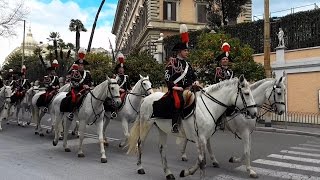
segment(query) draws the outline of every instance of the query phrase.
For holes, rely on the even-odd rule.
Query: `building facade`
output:
[[[126,55],[132,48],[136,47],[140,49],[147,49],[155,52],[157,48],[156,42],[159,38],[160,33],[162,33],[164,37],[179,33],[180,24],[186,24],[189,30],[190,31],[197,30],[205,27],[206,23],[206,2],[201,0],[127,0],[119,0],[118,3],[112,30],[112,32],[116,37],[116,50],[121,51]],[[247,13],[244,14],[245,18],[239,18],[238,22],[251,21],[251,2],[250,4]]]

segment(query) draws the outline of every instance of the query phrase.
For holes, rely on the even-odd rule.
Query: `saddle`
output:
[[[162,98],[157,101],[156,100],[153,104],[153,113],[152,117],[155,117],[168,119],[172,119],[172,117],[174,109],[174,100],[171,94],[172,93],[166,92],[168,93],[164,94]],[[183,93],[184,102],[182,117],[185,118],[192,114],[195,107],[195,95],[193,91],[189,90],[184,90]]]
[[[86,91],[83,93],[75,91],[74,94],[70,91],[71,92],[67,93],[66,97],[62,99],[60,107],[60,111],[63,112],[72,112],[76,109],[80,108],[84,99],[88,93],[88,91]]]
[[[22,100],[24,97],[26,92],[23,90],[20,91],[18,90],[16,91],[15,92],[10,98],[11,100],[11,104],[18,103],[16,102],[22,101]]]
[[[59,91],[55,90],[51,90],[53,91],[47,91],[43,94],[41,94],[36,103],[37,106],[40,107],[47,107],[50,102],[51,102],[53,98],[57,93]]]

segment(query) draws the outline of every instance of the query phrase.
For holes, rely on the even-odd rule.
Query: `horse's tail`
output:
[[[143,142],[148,134],[153,124],[153,121],[147,120],[141,120],[138,115],[138,117],[134,123],[134,124],[130,131],[130,135],[128,139],[128,146],[127,144],[128,149],[127,154],[133,154],[137,153],[137,149],[136,146],[138,142]]]

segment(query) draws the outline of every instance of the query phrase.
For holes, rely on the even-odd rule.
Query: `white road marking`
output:
[[[272,154],[267,157],[269,157],[279,159],[286,160],[290,160],[304,162],[311,163],[320,164],[320,159],[316,159],[306,158],[299,157],[289,156],[276,154]]]
[[[300,146],[304,146],[311,147],[320,148],[320,145],[310,144],[300,144]]]
[[[289,147],[292,149],[298,150],[309,151],[313,151],[320,152],[320,149],[309,148],[297,147]]]
[[[301,155],[315,157],[320,157],[320,154],[314,153],[309,153],[296,151],[284,150],[279,151],[282,153],[292,154],[297,155]]]
[[[236,177],[228,175],[222,174],[217,176],[216,175],[213,179],[212,177],[212,180],[247,180],[247,179]]]
[[[282,179],[299,180],[319,180],[320,178],[320,177],[311,176],[307,175],[293,173],[282,171],[278,171],[270,169],[260,168],[256,167],[252,167],[253,170],[259,175],[274,177],[275,177],[278,179]],[[245,165],[243,165],[235,169],[238,170],[239,170],[243,172],[247,172],[246,169]]]
[[[268,160],[260,159],[256,159],[258,160],[252,161],[255,163],[267,165],[281,167],[295,169],[303,170],[307,171],[320,172],[320,167],[311,166],[295,164],[291,163],[287,163],[283,162]]]

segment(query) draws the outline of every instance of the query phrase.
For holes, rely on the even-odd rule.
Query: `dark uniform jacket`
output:
[[[93,84],[93,82],[92,77],[90,71],[84,70],[86,71],[77,71],[80,73],[80,77],[79,78],[72,76],[71,77],[71,81],[72,87],[76,90],[81,90],[83,87],[83,85],[88,85],[90,88]]]
[[[184,89],[188,87],[192,86],[193,82],[195,82],[197,78],[195,73],[192,67],[191,68],[191,64],[189,64],[188,70],[185,76],[180,81],[175,84],[174,81],[181,76],[184,72],[187,65],[187,63],[186,61],[182,59],[177,58],[174,60],[170,61],[166,67],[165,72],[165,80],[167,84],[169,90],[172,90],[172,87],[176,86],[181,87]]]
[[[124,89],[126,91],[131,90],[130,82],[129,80],[129,76],[127,75],[120,75],[118,74],[116,78],[117,80],[118,85],[119,83],[120,88]]]
[[[233,78],[233,71],[231,69],[227,68],[225,68],[217,67],[215,73],[215,77],[214,79],[215,83],[218,83],[227,79],[229,79]]]
[[[47,89],[47,91],[51,91],[55,89],[58,89],[59,87],[59,80],[58,76],[50,75],[46,78],[49,78],[48,83],[46,83],[44,84]]]

